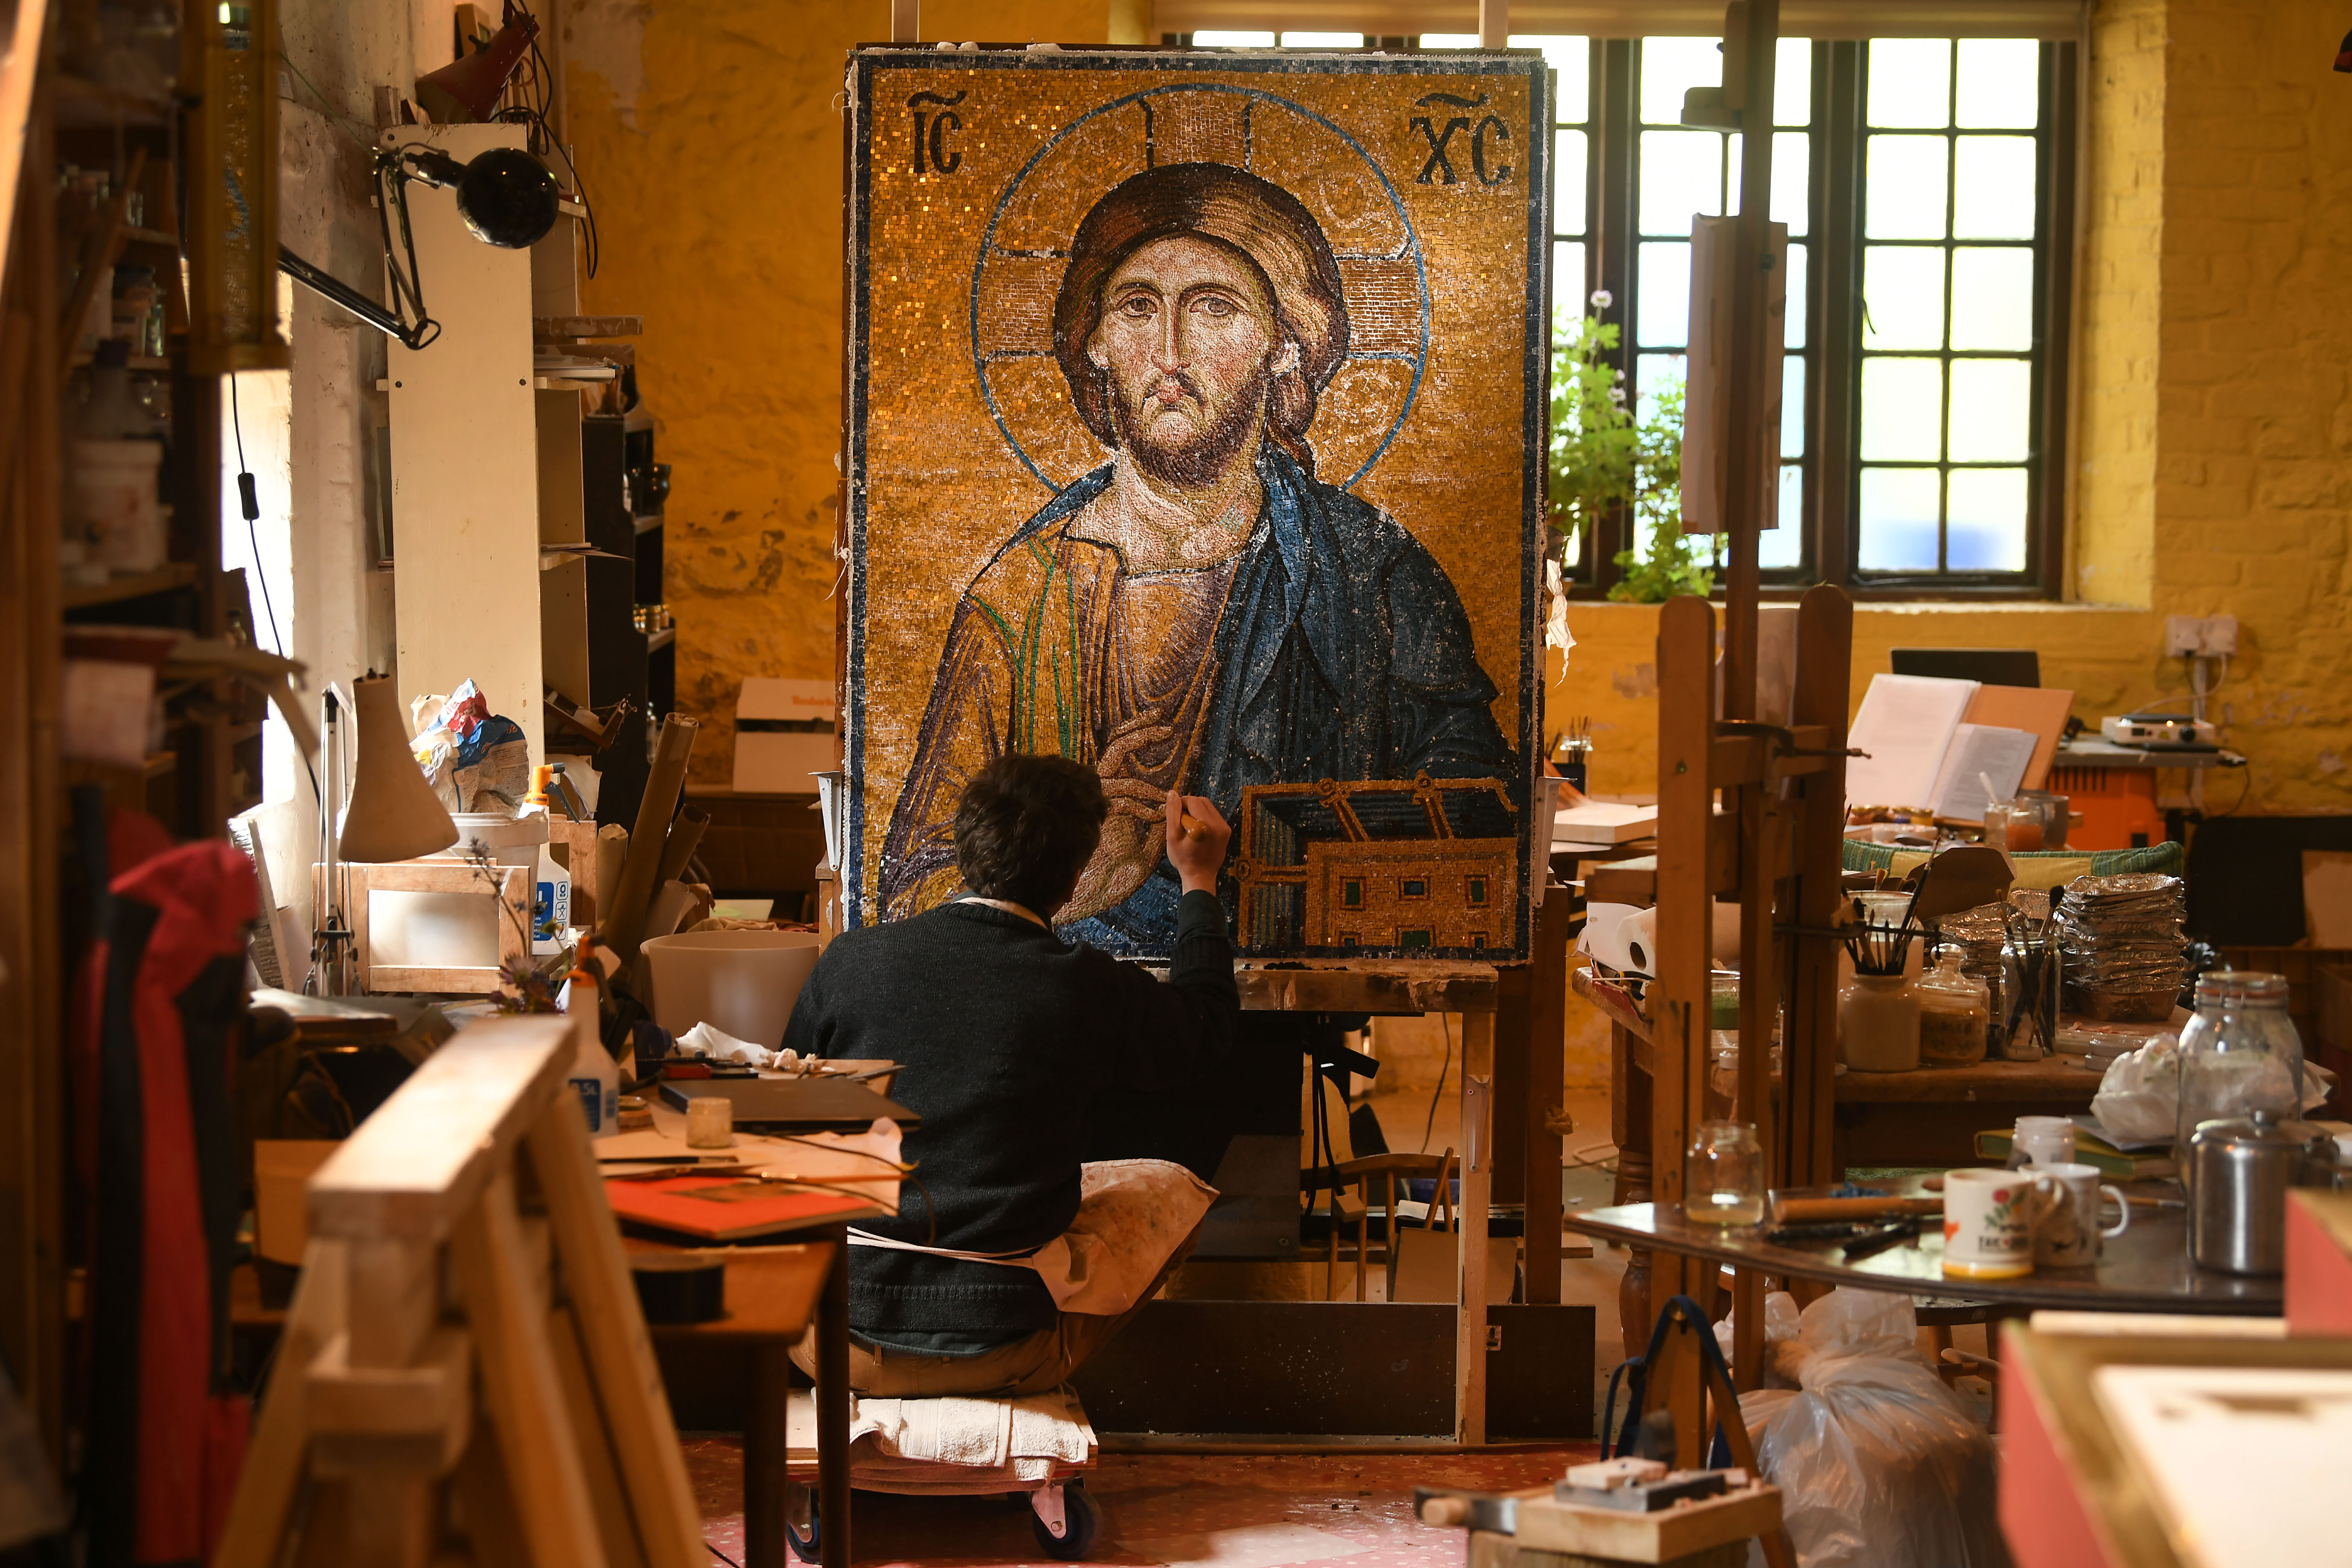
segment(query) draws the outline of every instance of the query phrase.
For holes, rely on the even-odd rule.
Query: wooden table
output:
[[[700,1342],[743,1344],[752,1356],[751,1384],[747,1396],[741,1461],[744,1515],[744,1568],[783,1568],[790,1561],[787,1535],[787,1405],[791,1381],[790,1351],[814,1321],[818,1326],[818,1512],[825,1568],[846,1568],[850,1560],[849,1415],[847,1357],[847,1251],[842,1226],[833,1226],[808,1240],[784,1245],[727,1248],[725,1289],[726,1317],[696,1324],[648,1324],[656,1342]]]
[[[1965,1165],[1977,1163],[1973,1136],[1980,1130],[2011,1128],[2020,1115],[2071,1115],[2087,1110],[2102,1079],[2104,1066],[2080,1056],[2062,1056],[2024,1062],[1990,1061],[1958,1068],[1926,1067],[1898,1073],[1840,1072],[1833,1085],[1835,1146],[1838,1169]]]
[[[1570,1229],[1633,1247],[1710,1259],[1725,1265],[1832,1285],[2038,1308],[2098,1311],[2277,1316],[2283,1311],[2284,1289],[2281,1279],[2237,1276],[2200,1268],[2190,1262],[2185,1246],[2185,1210],[2134,1206],[2131,1226],[2124,1236],[2105,1240],[2101,1261],[2091,1268],[2039,1270],[2021,1279],[1996,1281],[1947,1278],[1942,1270],[1943,1237],[1931,1220],[1920,1238],[1847,1265],[1835,1244],[1778,1246],[1764,1239],[1763,1229],[1691,1225],[1677,1206],[1662,1212],[1646,1203],[1574,1212],[1564,1222]],[[2173,1183],[2130,1183],[2126,1190],[2137,1196],[2179,1196]],[[1895,1190],[1917,1193],[1920,1180],[1914,1176]]]

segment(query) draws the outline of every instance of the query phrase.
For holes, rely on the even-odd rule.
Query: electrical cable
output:
[[[1445,1052],[1442,1062],[1440,1078],[1433,1093],[1420,1152],[1425,1154],[1433,1132],[1435,1111],[1443,1095],[1451,1063],[1452,1047],[1450,1029],[1450,1016],[1441,1014],[1441,1026],[1444,1036]]]
[[[257,481],[248,468],[243,447],[236,373],[228,374],[233,433],[239,470],[237,477],[241,510],[247,527],[250,553],[276,651],[280,658],[290,658],[276,620],[257,542],[258,500]],[[302,755],[315,798],[323,812],[323,794],[311,758],[305,752]]]

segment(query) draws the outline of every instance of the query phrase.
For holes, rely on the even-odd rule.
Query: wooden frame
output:
[[[271,1568],[298,1535],[309,1559],[364,1565],[418,1564],[436,1555],[443,1493],[454,1492],[476,1562],[695,1568],[706,1561],[700,1519],[647,1334],[581,1119],[563,1089],[572,1051],[570,1026],[558,1017],[520,1017],[477,1024],[436,1053],[309,1181],[312,1239],[216,1558],[215,1568]],[[518,1163],[527,1161],[541,1213],[526,1214],[518,1200]]]
[[[358,986],[361,993],[495,993],[502,987],[504,964],[529,962],[530,949],[526,934],[533,908],[532,868],[518,867],[478,867],[466,862],[412,861],[389,864],[346,863],[341,868],[349,878],[349,919],[352,931]],[[495,898],[499,905],[499,965],[488,966],[429,967],[379,964],[372,960],[370,894],[375,891],[479,895]],[[511,914],[519,913],[525,931],[518,931]],[[495,886],[485,884],[485,876],[495,879]]]

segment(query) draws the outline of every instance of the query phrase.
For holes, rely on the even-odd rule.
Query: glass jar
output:
[[[1700,1124],[1685,1162],[1684,1205],[1685,1218],[1693,1223],[1728,1226],[1759,1225],[1764,1215],[1767,1184],[1764,1155],[1754,1125],[1722,1120]]]
[[[2038,804],[2023,801],[1999,801],[1987,805],[1984,820],[1985,843],[2012,853],[2041,851],[2044,842],[2044,812]]]
[[[1854,1071],[1888,1072],[1912,1070],[1920,1065],[1920,998],[1911,981],[1903,974],[1880,975],[1857,973],[1839,998],[1839,1034],[1844,1062]]]
[[[2283,1121],[2301,1120],[2303,1053],[2298,1034],[2288,1013],[2289,985],[2284,975],[2258,972],[2214,971],[2199,977],[2195,992],[2195,1016],[2181,1032],[2179,1051],[2178,1149],[2186,1152],[2189,1136],[2202,1121],[2266,1111]]]
[[[1962,951],[1948,945],[1937,967],[1915,983],[1920,1006],[1919,1057],[1922,1065],[1936,1067],[1969,1066],[1985,1058],[1991,1010],[1987,983],[1962,973]]]

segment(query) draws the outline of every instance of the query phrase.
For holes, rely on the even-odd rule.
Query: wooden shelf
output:
[[[673,626],[647,635],[647,650],[649,655],[672,647],[676,637],[676,629]]]
[[[663,527],[665,520],[664,513],[657,511],[653,514],[633,516],[634,532],[639,537]]]
[[[63,72],[56,72],[50,77],[55,88],[55,121],[60,129],[101,129],[120,125],[166,130],[171,125],[174,106],[166,99],[148,99],[106,87]]]
[[[63,608],[70,610],[119,602],[190,587],[197,581],[197,568],[190,563],[173,563],[156,571],[116,578],[104,584],[67,586],[62,593]]]
[[[152,356],[131,356],[127,362],[127,368],[137,371],[169,372],[174,367],[169,358]],[[68,357],[68,365],[72,368],[87,367],[94,363],[94,354],[78,353]]]

